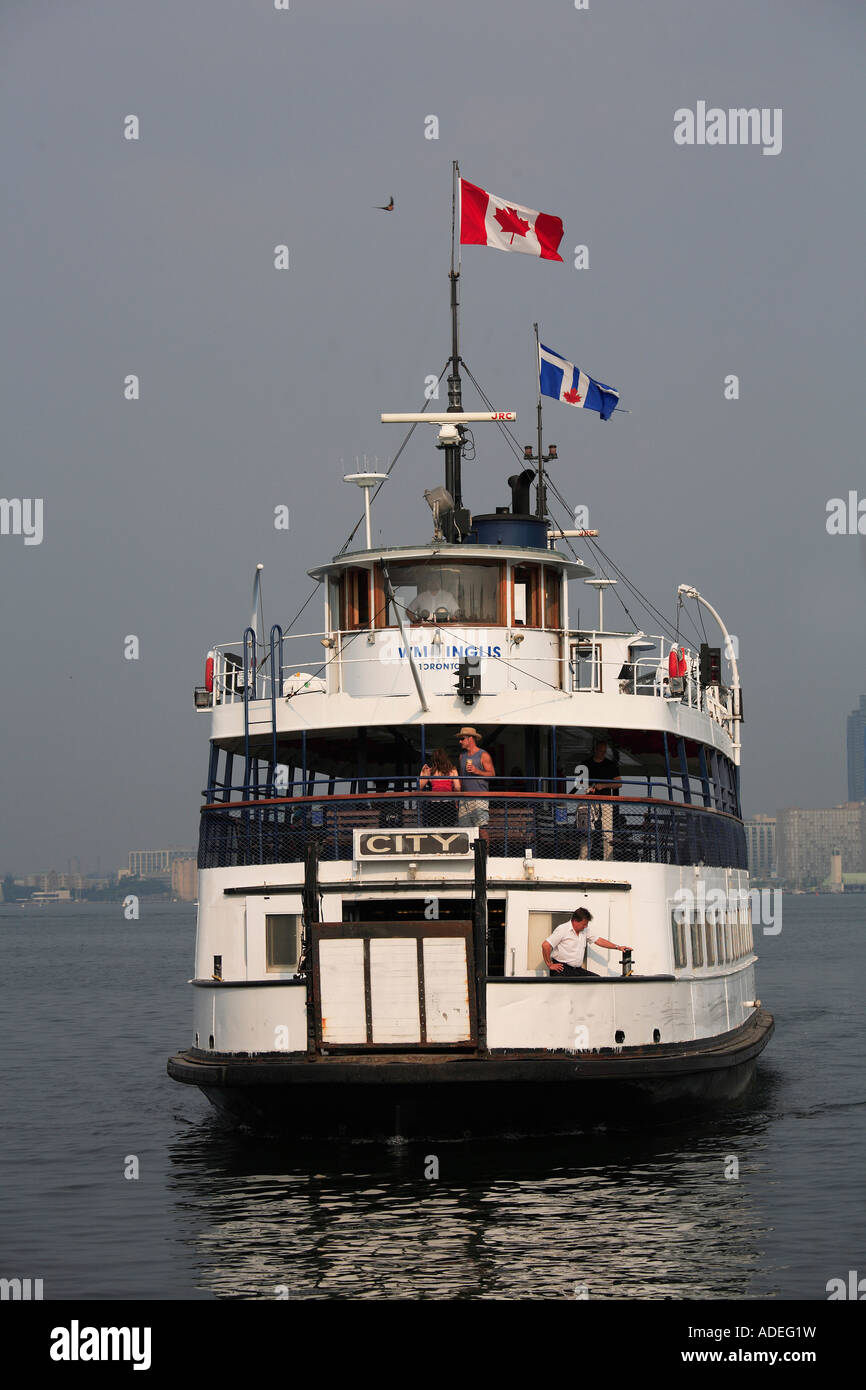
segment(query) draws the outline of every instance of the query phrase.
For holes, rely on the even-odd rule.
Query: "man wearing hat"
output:
[[[482,735],[473,727],[464,727],[459,730],[458,739],[460,749],[459,760],[460,785],[463,791],[472,793],[489,791],[489,778],[496,776],[491,756],[477,745]],[[489,840],[489,811],[487,800],[473,797],[461,797],[458,803],[458,826],[466,828],[474,826],[479,828],[480,839]]]

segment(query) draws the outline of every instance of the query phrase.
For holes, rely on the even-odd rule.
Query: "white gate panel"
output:
[[[466,939],[458,937],[424,937],[423,952],[425,996],[426,1032],[428,1042],[459,1042],[471,1039]]]
[[[415,938],[375,938],[370,939],[370,981],[372,1032],[372,1041],[379,1044],[416,1043],[421,1042],[421,1027],[418,976],[417,943]]]
[[[367,1043],[366,1021],[364,965],[364,941],[349,939],[323,939],[319,945],[321,1024],[323,1042],[338,1044]]]

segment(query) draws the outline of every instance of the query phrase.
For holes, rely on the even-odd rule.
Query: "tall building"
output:
[[[776,820],[776,836],[778,875],[789,887],[796,888],[820,885],[829,876],[832,852],[841,851],[843,873],[860,872],[864,864],[864,802],[850,802],[837,807],[815,810],[792,808],[778,810]]]
[[[866,695],[861,695],[859,709],[852,711],[847,720],[847,746],[848,796],[849,802],[866,800]]]
[[[760,880],[767,880],[774,876],[776,871],[776,817],[762,814],[758,814],[745,821],[745,827],[748,855],[748,864],[750,876]]]
[[[172,865],[175,860],[194,857],[194,851],[187,848],[170,848],[172,849],[130,851],[128,858],[128,871],[131,876],[144,878],[155,877],[170,878]]]
[[[198,879],[197,859],[192,857],[175,860],[172,864],[171,871],[171,881],[172,895],[181,901],[192,902],[197,899]]]

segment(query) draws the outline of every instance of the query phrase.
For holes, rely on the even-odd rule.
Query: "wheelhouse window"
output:
[[[359,567],[347,570],[342,577],[341,627],[345,630],[354,630],[370,626],[370,574],[368,570]]]
[[[513,566],[512,575],[512,626],[541,627],[541,600],[539,583],[540,567],[535,565]]]
[[[500,565],[496,563],[463,563],[452,565],[423,562],[413,563],[393,562],[388,565],[389,574],[401,617],[412,625],[456,623],[486,625],[504,625],[500,595]],[[388,599],[386,626],[397,626],[397,617],[393,601]]]
[[[562,581],[560,571],[550,566],[544,566],[544,626],[548,629],[559,629],[561,625],[561,608],[560,601]]]

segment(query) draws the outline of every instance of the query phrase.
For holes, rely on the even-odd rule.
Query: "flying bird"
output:
[[[382,205],[378,206],[376,210],[391,211],[394,209],[395,204],[393,195],[391,195],[390,200],[388,204],[383,206]]]

